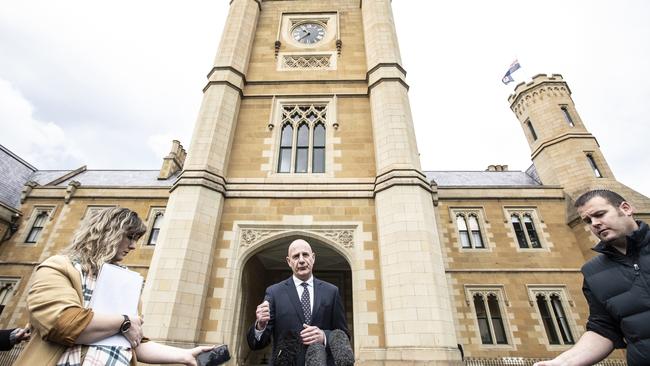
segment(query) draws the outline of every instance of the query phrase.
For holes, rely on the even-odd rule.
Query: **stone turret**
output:
[[[571,97],[571,90],[560,74],[545,75],[540,74],[533,77],[531,82],[517,84],[514,93],[508,99],[512,110],[518,119],[530,146],[532,159],[541,182],[546,185],[561,185],[570,199],[568,214],[570,219],[575,217],[571,203],[581,194],[591,189],[606,188],[620,193],[642,212],[649,212],[650,202],[646,197],[617,181],[604,155],[596,138],[588,131],[579,114]]]

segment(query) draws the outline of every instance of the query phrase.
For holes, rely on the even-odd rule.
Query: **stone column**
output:
[[[145,334],[152,339],[179,344],[195,344],[199,334],[214,250],[223,206],[227,164],[237,119],[244,82],[261,5],[259,0],[232,0],[229,13],[214,66],[208,77],[209,81],[204,90],[204,95],[182,174],[172,189],[165,214],[165,219],[149,270],[143,296],[145,321],[144,328]],[[209,342],[224,341],[216,339]]]
[[[386,364],[444,364],[457,363],[461,360],[458,351],[450,297],[447,284],[432,199],[430,186],[421,170],[405,80],[406,72],[402,69],[390,0],[364,0],[362,6],[375,151],[377,175],[375,191],[376,214],[385,328],[386,349],[382,357]],[[377,352],[365,352],[361,349],[360,360],[365,361],[377,357]]]

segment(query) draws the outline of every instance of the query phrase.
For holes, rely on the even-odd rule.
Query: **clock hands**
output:
[[[302,43],[316,43],[322,40],[324,36],[325,32],[322,26],[315,24],[308,24],[294,28],[293,33],[293,37],[295,41]]]
[[[304,30],[302,31],[307,33],[305,34],[296,40],[299,41],[306,37],[311,35],[311,33],[303,29]]]

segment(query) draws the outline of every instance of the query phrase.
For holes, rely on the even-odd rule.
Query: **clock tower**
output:
[[[289,241],[300,237],[310,242],[316,254],[314,275],[338,286],[345,304],[357,364],[460,364],[453,314],[436,223],[431,186],[421,170],[408,97],[408,86],[398,47],[390,0],[346,0],[308,1],[232,0],[221,42],[211,70],[181,176],[172,188],[161,233],[151,262],[144,293],[145,333],[154,339],[181,345],[228,343],[236,365],[262,364],[271,357],[270,350],[251,352],[245,342],[245,333],[254,321],[254,308],[262,302],[265,287],[291,275],[284,259]]]

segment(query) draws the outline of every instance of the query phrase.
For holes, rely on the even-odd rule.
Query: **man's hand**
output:
[[[614,346],[612,341],[592,331],[585,332],[574,346],[551,360],[537,362],[533,366],[562,366],[585,365],[592,365],[597,363],[603,359],[613,350]]]
[[[325,339],[325,335],[322,330],[315,326],[310,326],[306,324],[303,324],[303,329],[300,334],[302,341],[303,345],[309,345],[318,343],[319,344],[324,344]]]
[[[264,300],[261,304],[257,306],[256,313],[256,330],[264,330],[267,324],[270,319],[270,305],[268,301]]]
[[[123,334],[127,339],[130,343],[133,349],[137,348],[141,342],[143,336],[142,325],[144,321],[141,317],[137,316],[132,316],[134,317],[130,317],[131,325],[128,331]]]

